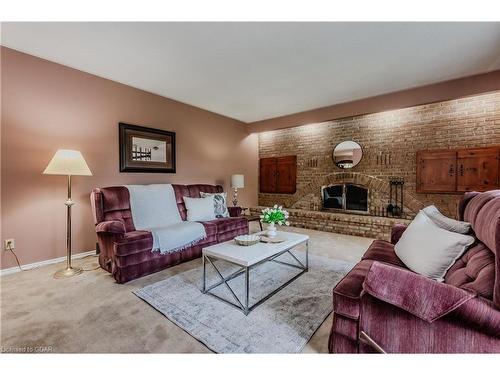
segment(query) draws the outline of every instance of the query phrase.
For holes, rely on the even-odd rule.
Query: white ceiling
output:
[[[107,23],[2,23],[2,45],[151,92],[247,122],[255,121],[474,74],[500,69],[500,23]]]

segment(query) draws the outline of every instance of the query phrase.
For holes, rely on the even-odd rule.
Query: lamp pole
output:
[[[71,175],[67,174],[67,199],[65,203],[67,210],[67,236],[66,240],[67,256],[67,264],[65,269],[58,271],[54,274],[54,278],[61,278],[70,277],[81,273],[84,271],[78,267],[72,267],[71,261],[72,253],[72,235],[71,228],[72,224],[71,219],[71,209],[75,202],[72,200],[71,193],[72,188],[71,185]]]
[[[238,192],[238,188],[235,187],[234,190],[233,198],[232,202],[234,207],[236,207],[238,203],[238,199],[237,196]]]

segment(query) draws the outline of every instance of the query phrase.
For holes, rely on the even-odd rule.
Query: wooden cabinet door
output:
[[[470,191],[484,191],[498,188],[499,184],[499,148],[482,148],[480,149],[466,149],[458,151],[457,174],[457,191],[463,192]]]
[[[296,192],[296,156],[287,156],[283,157],[277,157],[277,193],[292,194]]]
[[[275,193],[277,185],[276,186],[277,177],[276,179],[277,173],[277,162],[276,158],[261,158],[260,161],[260,172],[259,176],[260,184],[260,193]]]
[[[425,151],[417,152],[417,192],[419,193],[456,192],[456,164],[457,152],[453,150],[443,150],[439,151]]]

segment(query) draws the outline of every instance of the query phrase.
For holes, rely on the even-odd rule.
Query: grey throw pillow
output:
[[[214,212],[216,217],[219,218],[226,217],[230,217],[230,215],[227,206],[227,194],[226,192],[218,193],[210,193],[200,192],[200,195],[203,199],[204,197],[213,196],[214,198]]]
[[[447,217],[440,212],[434,205],[430,205],[432,206],[425,207],[422,211],[437,225],[443,229],[453,232],[457,233],[466,234],[470,232],[471,228],[470,223],[462,221],[455,220]]]
[[[417,273],[435,280],[439,282],[443,281],[447,271],[475,240],[472,236],[457,233],[443,229],[436,224],[422,211],[420,211],[404,232],[400,239],[394,247],[396,255],[408,268]]]

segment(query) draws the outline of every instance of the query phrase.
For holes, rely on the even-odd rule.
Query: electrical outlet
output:
[[[4,241],[4,250],[14,250],[15,246],[15,240],[13,239],[7,239],[5,240]]]

